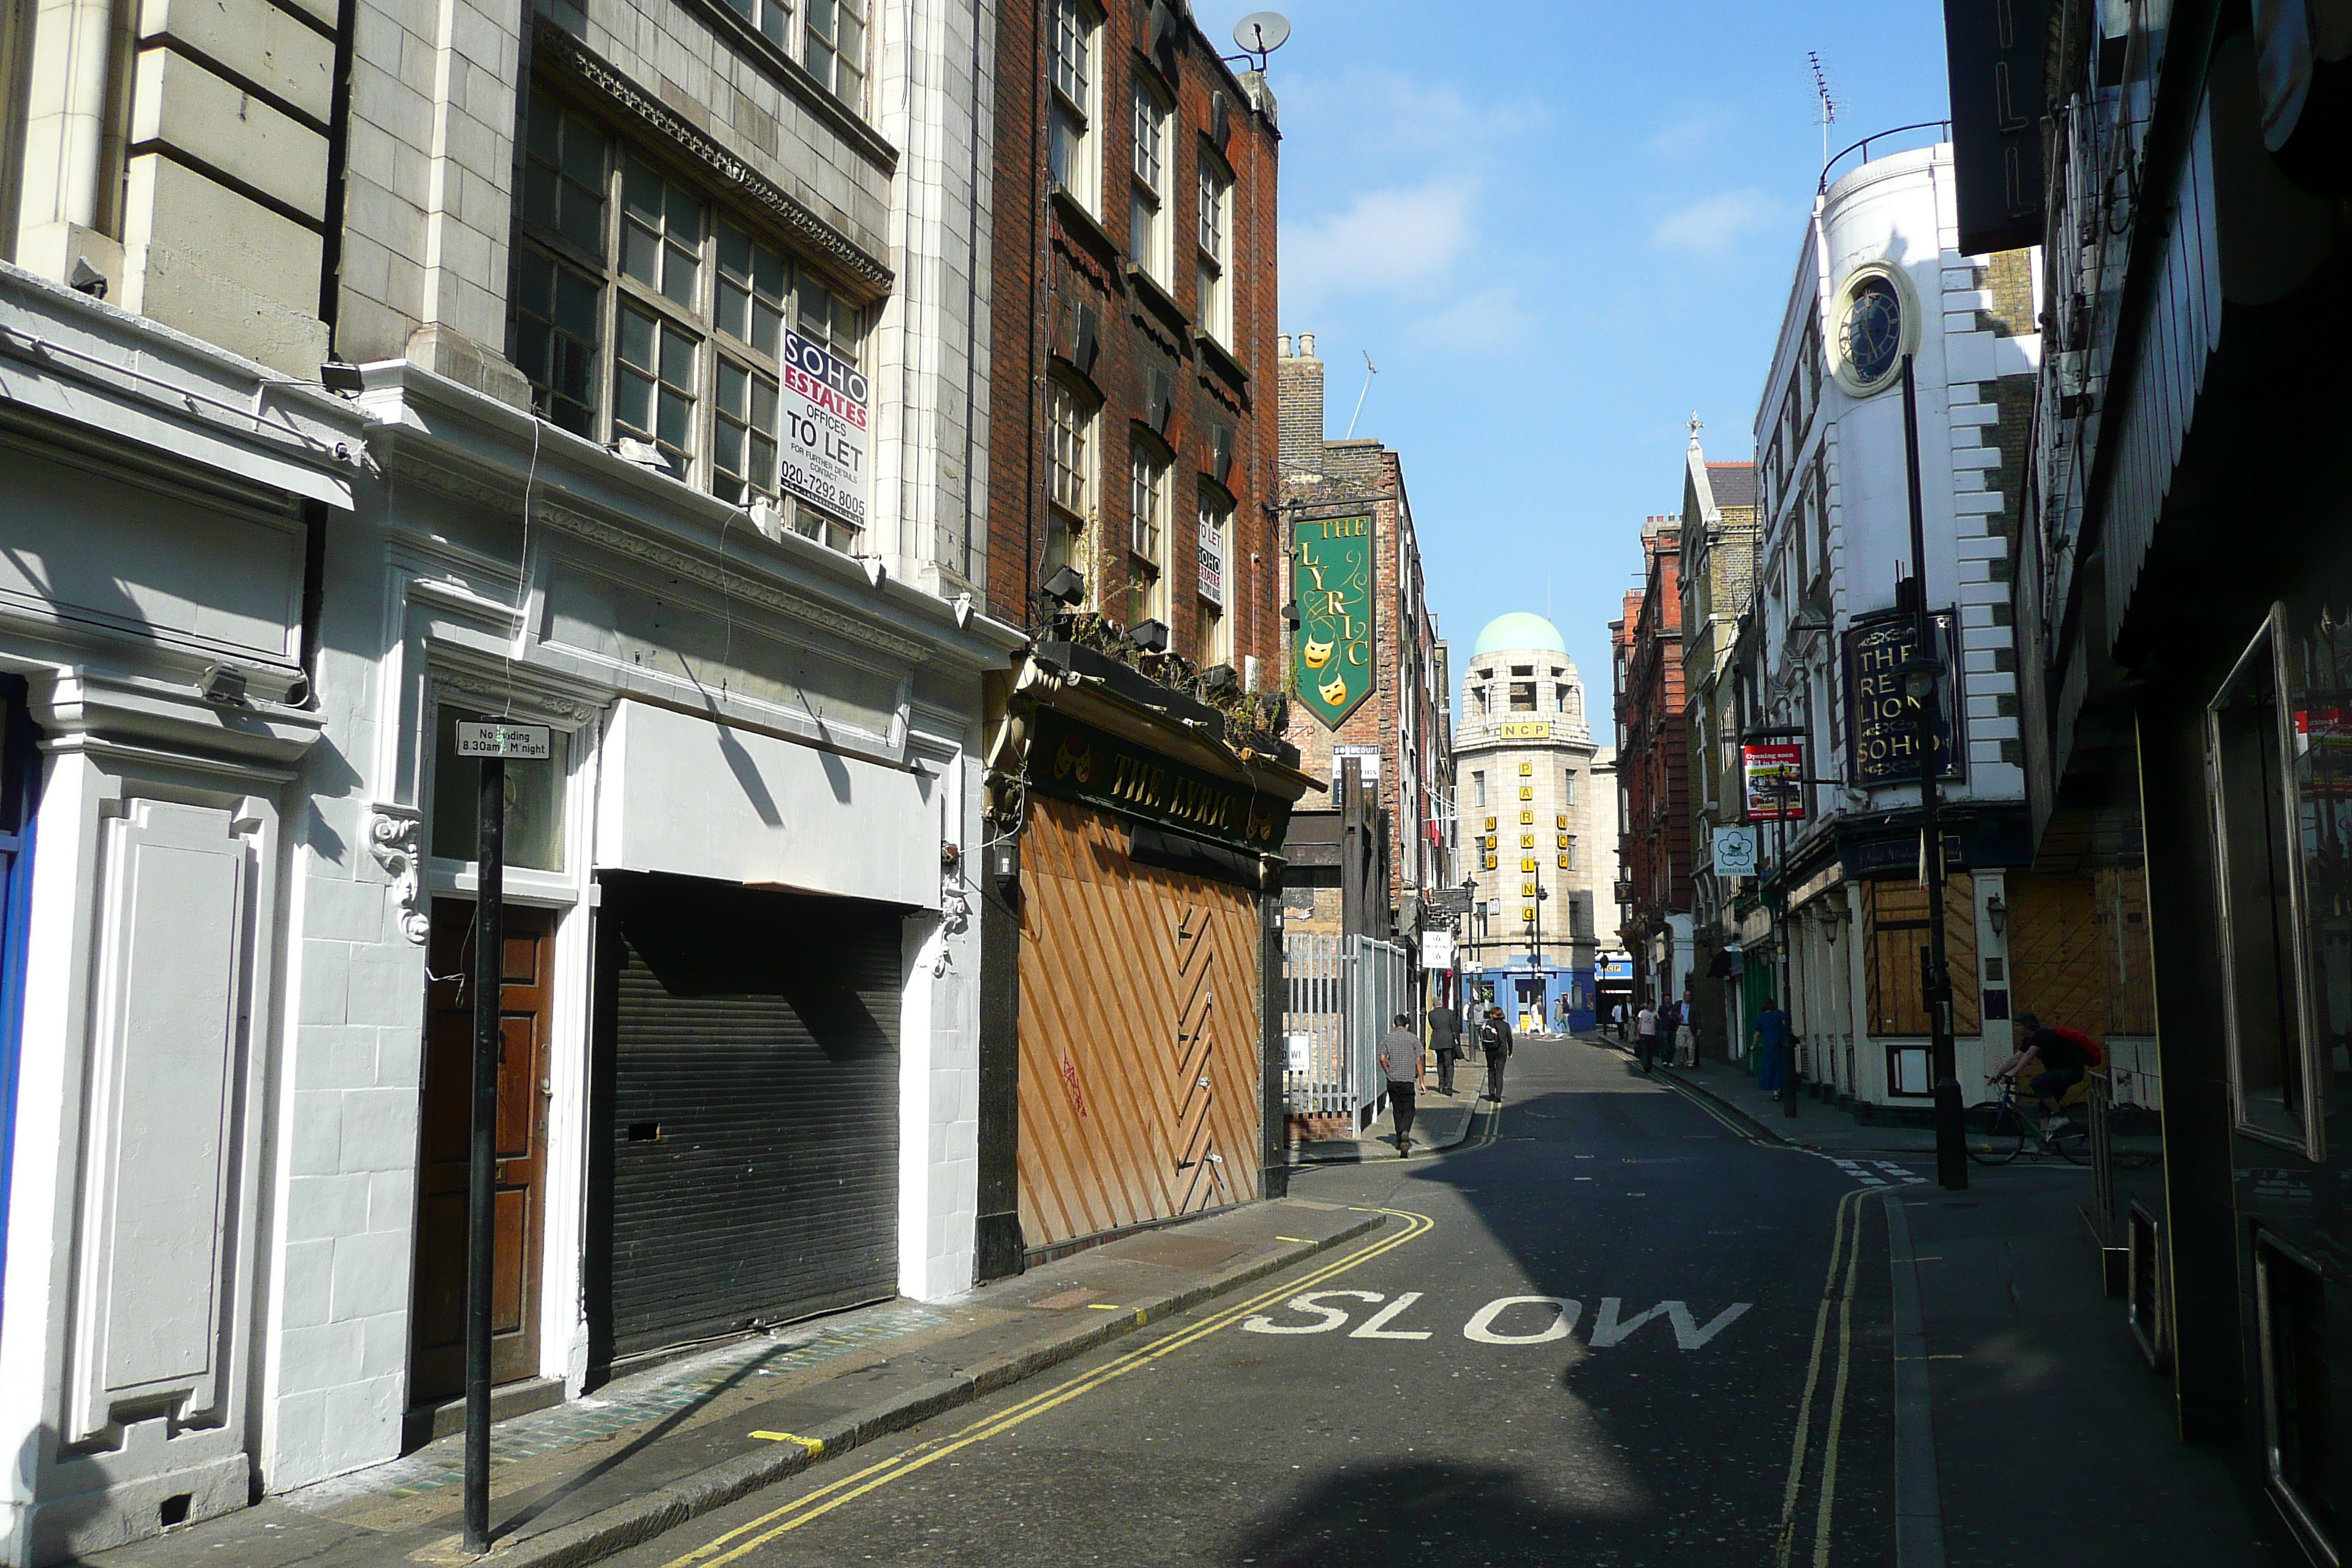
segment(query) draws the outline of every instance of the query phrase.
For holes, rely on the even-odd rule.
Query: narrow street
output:
[[[1285,1276],[713,1514],[617,1560],[642,1568],[891,1561],[913,1563],[1893,1563],[1891,1329],[1885,1220],[1862,1182],[1823,1158],[1753,1142],[1693,1099],[1638,1073],[1618,1051],[1538,1039],[1515,1056],[1503,1113],[1480,1117],[1459,1150],[1422,1159],[1300,1172],[1293,1196],[1390,1211],[1381,1230]],[[1832,1268],[1834,1237],[1858,1218],[1862,1246]]]

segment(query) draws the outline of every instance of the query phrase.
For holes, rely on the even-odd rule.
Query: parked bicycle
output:
[[[1998,1099],[1975,1105],[1967,1111],[1965,1142],[1970,1158],[1985,1165],[2002,1165],[2013,1161],[2032,1139],[2039,1152],[2055,1153],[2074,1164],[2086,1164],[2092,1157],[2088,1130],[2074,1121],[2063,1106],[2047,1113],[2039,1128],[2032,1124],[2019,1098],[2014,1078],[2000,1078]]]

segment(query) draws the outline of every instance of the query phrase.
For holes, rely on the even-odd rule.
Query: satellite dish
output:
[[[1247,15],[1236,24],[1234,36],[1237,47],[1245,52],[1262,57],[1281,47],[1290,36],[1291,25],[1287,18],[1276,12],[1263,11]]]

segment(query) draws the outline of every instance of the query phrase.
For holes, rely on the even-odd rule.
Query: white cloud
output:
[[[1446,279],[1475,237],[1472,221],[1473,187],[1458,181],[1363,193],[1343,210],[1319,219],[1286,222],[1282,232],[1280,264],[1286,316],[1311,308],[1330,298],[1367,294],[1396,295],[1424,291]]]
[[[1695,152],[1716,139],[1717,133],[1727,128],[1726,119],[1716,111],[1705,109],[1693,111],[1653,132],[1643,143],[1649,152],[1664,157],[1677,157]]]
[[[1661,218],[1652,229],[1652,243],[1659,249],[1708,258],[1722,258],[1751,232],[1773,225],[1784,216],[1783,205],[1760,191],[1751,188],[1724,192],[1690,204]]]
[[[1434,346],[1508,353],[1532,346],[1540,325],[1515,286],[1503,284],[1478,290],[1412,324],[1412,336]]]
[[[1477,102],[1451,82],[1422,80],[1392,70],[1363,68],[1329,78],[1303,79],[1286,85],[1282,111],[1286,129],[1328,144],[1344,136],[1349,156],[1379,155],[1423,163],[1456,162],[1488,144],[1525,134],[1545,123],[1547,113],[1538,102]]]

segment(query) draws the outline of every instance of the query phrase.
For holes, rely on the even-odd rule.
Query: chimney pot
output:
[[[1290,333],[1280,333],[1278,337],[1278,357],[1285,359],[1293,357],[1292,349],[1293,341]]]
[[[1316,354],[1316,333],[1301,333],[1298,338],[1299,358],[1313,358]]]

